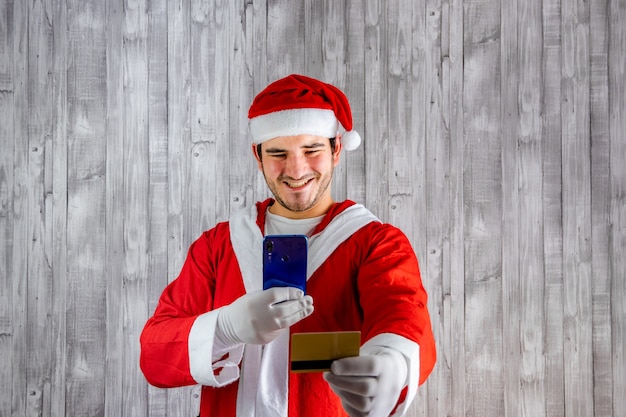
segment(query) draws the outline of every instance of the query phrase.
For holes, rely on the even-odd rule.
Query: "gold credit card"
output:
[[[290,368],[292,372],[316,372],[329,371],[331,363],[337,359],[346,357],[359,356],[360,340],[361,335],[359,331],[346,331],[344,332],[328,332],[294,333],[291,337],[291,364]]]

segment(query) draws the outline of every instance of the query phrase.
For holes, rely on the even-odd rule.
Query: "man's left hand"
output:
[[[392,349],[387,348],[373,354],[344,358],[336,360],[332,363],[330,372],[323,373],[325,380],[329,383],[331,388],[340,398],[345,411],[352,417],[380,417],[389,416],[397,404],[401,391],[405,384],[407,373],[406,362],[402,354]]]

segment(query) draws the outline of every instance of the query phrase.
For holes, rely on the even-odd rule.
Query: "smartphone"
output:
[[[308,238],[304,235],[267,235],[263,241],[263,289],[267,289],[273,287],[282,287],[289,286],[299,288],[306,294],[307,259],[308,245]]]

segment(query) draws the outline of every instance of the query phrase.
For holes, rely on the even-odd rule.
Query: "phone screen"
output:
[[[267,289],[273,287],[282,287],[289,286],[299,288],[306,294],[307,257],[308,243],[308,238],[304,235],[269,235],[264,238],[263,245],[263,289]]]

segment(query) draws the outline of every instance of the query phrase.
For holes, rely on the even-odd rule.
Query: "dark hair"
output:
[[[334,138],[329,138],[330,145],[331,149],[331,152],[334,154],[336,147],[336,137],[332,137]],[[262,160],[262,150],[261,145],[263,144],[257,144],[256,147],[256,149],[259,160]]]

